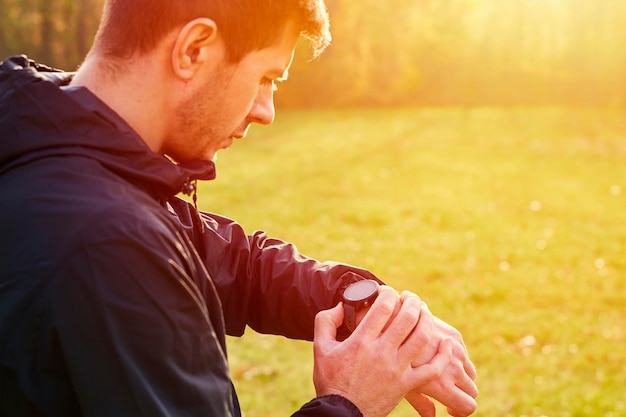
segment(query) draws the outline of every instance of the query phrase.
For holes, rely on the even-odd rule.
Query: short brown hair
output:
[[[330,43],[329,23],[327,10],[323,0],[106,0],[102,19],[96,38],[96,49],[105,56],[122,58],[148,52],[170,31],[196,18],[205,17],[215,21],[227,48],[228,59],[232,62],[237,62],[250,52],[271,46],[279,37],[287,24],[293,21],[300,36],[310,40],[314,56],[319,55]]]

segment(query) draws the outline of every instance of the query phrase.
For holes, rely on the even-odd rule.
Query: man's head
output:
[[[330,42],[328,15],[323,0],[106,0],[102,21],[93,48],[74,81],[88,87],[122,116],[142,137],[154,151],[165,154],[180,162],[197,159],[214,159],[218,150],[228,148],[236,138],[244,137],[252,123],[268,124],[273,121],[275,83],[286,78],[298,38],[303,37],[311,41],[314,57],[322,52]]]
[[[321,53],[330,42],[330,37],[328,17],[323,0],[130,0],[106,0],[103,17],[96,39],[95,46],[99,54],[110,58],[125,57],[145,53],[156,46],[161,39],[171,31],[197,18],[208,18],[216,23],[226,47],[228,59],[232,62],[237,62],[249,52],[262,49],[275,43],[287,24],[291,22],[298,34],[310,40],[313,48],[313,55]]]

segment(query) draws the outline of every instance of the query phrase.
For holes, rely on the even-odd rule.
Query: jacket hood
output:
[[[110,109],[103,104],[104,112],[90,109],[61,89],[71,81],[73,74],[64,72],[38,64],[22,55],[10,58],[0,63],[0,174],[26,163],[42,158],[53,156],[81,155],[98,160],[103,166],[128,180],[168,196],[183,192],[190,193],[190,182],[197,180],[215,179],[215,165],[209,161],[197,161],[176,164],[166,157],[153,152],[137,134]]]

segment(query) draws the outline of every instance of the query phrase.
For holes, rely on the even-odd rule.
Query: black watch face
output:
[[[378,285],[375,281],[371,280],[365,280],[363,281],[359,281],[348,286],[344,292],[343,296],[347,301],[356,302],[365,300],[372,296],[378,292]]]

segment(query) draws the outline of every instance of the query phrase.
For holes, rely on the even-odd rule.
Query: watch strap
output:
[[[344,323],[347,329],[351,332],[355,331],[356,325],[356,310],[355,305],[343,302],[344,314]]]

